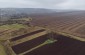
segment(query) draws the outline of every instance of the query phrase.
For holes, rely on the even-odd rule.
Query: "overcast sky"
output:
[[[57,9],[84,9],[85,11],[85,0],[0,0],[0,8],[44,8]]]

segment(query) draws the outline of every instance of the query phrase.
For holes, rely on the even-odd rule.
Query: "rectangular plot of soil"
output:
[[[54,37],[58,37],[58,41],[52,44],[46,45],[39,48],[31,52],[24,54],[27,55],[85,55],[85,42],[82,42],[71,38],[67,37],[60,35],[62,36],[56,36]]]
[[[14,41],[24,38],[37,33],[45,31],[45,29],[40,29],[42,30],[38,30],[30,33],[25,34],[21,36],[16,37],[11,39],[10,41]]]
[[[48,34],[41,36],[37,38],[23,43],[13,46],[12,47],[12,48],[16,54],[19,54],[28,50],[42,43],[46,40],[49,38],[47,38]]]

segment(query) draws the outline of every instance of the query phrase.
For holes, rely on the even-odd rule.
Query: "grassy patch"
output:
[[[58,40],[53,39],[49,39],[44,42],[46,44],[50,44],[56,42]]]
[[[7,55],[5,51],[4,47],[0,42],[0,55]]]
[[[0,26],[0,30],[11,29],[18,29],[26,27],[26,25],[20,24],[12,24],[10,25],[6,25]]]

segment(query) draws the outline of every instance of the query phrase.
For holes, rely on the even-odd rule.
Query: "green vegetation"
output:
[[[53,39],[49,39],[44,42],[44,43],[49,44],[51,44],[57,41],[58,40],[56,40],[52,38]]]
[[[18,19],[10,19],[13,20],[22,20],[27,21],[31,21],[33,19],[30,17],[26,18],[24,18]]]
[[[0,55],[7,55],[5,51],[4,47],[0,42]]]
[[[16,29],[20,29],[20,28],[26,28],[27,26],[22,24],[11,24],[11,25],[9,25],[7,24],[7,25],[2,25],[2,26],[0,26],[0,31],[9,30],[10,31],[10,29],[16,30]],[[8,55],[6,53],[3,45],[1,44],[1,42],[0,42],[0,55]],[[5,38],[7,38],[5,37]],[[8,35],[8,34],[7,34]],[[9,38],[9,37],[8,37]],[[1,39],[1,38],[0,39]],[[1,40],[0,40],[1,41]]]
[[[10,25],[4,25],[0,26],[0,29],[3,29],[1,30],[6,29],[18,29],[26,27],[26,25],[20,24],[12,24]]]
[[[12,37],[18,36],[23,34],[27,32],[28,25],[27,27],[27,25],[19,24],[12,24],[8,25],[4,25],[0,26],[0,33],[1,31],[0,36],[0,40],[6,40]]]

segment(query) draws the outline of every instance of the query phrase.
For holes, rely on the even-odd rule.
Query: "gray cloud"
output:
[[[84,4],[85,0],[0,0],[0,8],[6,8],[10,7],[13,8],[11,7],[18,8],[44,8],[57,9],[85,9],[85,2]]]

